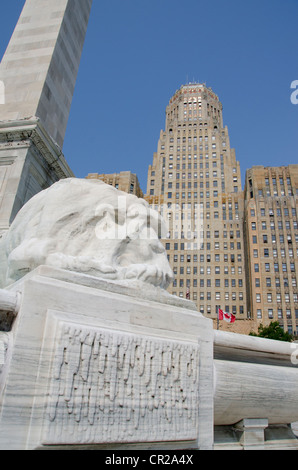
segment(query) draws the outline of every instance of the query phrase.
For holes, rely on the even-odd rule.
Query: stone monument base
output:
[[[48,134],[38,118],[33,117],[17,121],[4,121],[0,122],[0,235],[8,230],[16,215],[19,211],[32,197],[61,179],[73,177],[74,176],[68,165],[60,148]]]
[[[18,294],[20,301],[19,311],[11,330],[6,335],[4,364],[0,370],[0,449],[26,449],[59,448],[74,449],[81,448],[120,449],[132,447],[142,449],[176,449],[180,448],[213,449],[213,323],[198,313],[193,303],[171,296],[164,290],[127,281],[112,282],[72,272],[41,266],[10,287],[9,292]]]
[[[298,450],[298,440],[292,430],[290,425],[269,425],[267,419],[245,419],[233,426],[215,426],[214,431],[214,450]]]

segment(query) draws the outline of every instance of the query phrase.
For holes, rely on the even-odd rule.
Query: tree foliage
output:
[[[251,332],[250,335],[253,336],[261,337],[280,341],[292,342],[294,338],[292,335],[287,332],[286,332],[280,327],[279,322],[271,322],[268,326],[264,326],[261,324],[258,329],[258,334]]]

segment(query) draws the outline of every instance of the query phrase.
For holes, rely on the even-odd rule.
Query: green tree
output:
[[[258,329],[258,334],[251,332],[250,335],[253,336],[261,337],[280,341],[292,342],[294,338],[292,335],[287,332],[286,332],[280,327],[279,322],[271,322],[268,326],[264,326],[261,324]]]

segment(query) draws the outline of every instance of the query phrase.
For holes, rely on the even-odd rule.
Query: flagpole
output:
[[[217,330],[219,330],[219,310],[218,306],[216,306],[217,312]]]

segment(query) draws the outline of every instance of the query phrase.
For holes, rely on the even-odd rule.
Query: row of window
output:
[[[175,204],[169,201],[166,205],[168,209],[171,209],[176,215],[177,211],[179,214],[181,210],[184,211],[190,211],[195,210],[199,207],[202,211],[206,206],[206,209],[210,208],[210,204],[215,204],[214,205],[214,207],[218,207],[218,201],[213,201],[210,203],[210,201],[206,201],[205,205],[205,207],[203,202],[197,203],[198,202],[192,203],[194,204],[188,202],[188,203],[183,202],[181,205],[177,203]],[[228,202],[228,204],[224,203],[222,203],[222,207],[225,212],[228,208],[228,210],[231,211],[233,210],[233,206],[232,202]],[[149,206],[153,209],[157,211],[163,211],[164,205],[160,206],[156,204]],[[235,201],[234,206],[235,210],[238,211],[239,207],[239,205],[237,201]],[[226,225],[224,225],[224,228],[226,228]]]
[[[226,305],[225,304],[224,309],[227,313],[231,311],[235,316],[239,312],[240,316],[244,314],[244,306],[242,305],[241,304],[238,308],[236,304],[230,307],[230,305]],[[208,313],[206,314],[211,314],[216,315],[216,309],[214,308],[209,304],[207,306],[203,305],[199,305],[199,311],[203,314]],[[185,293],[181,291],[177,294],[177,292],[173,290],[172,295],[177,295],[182,298],[185,298]],[[190,293],[190,297],[195,301],[198,300],[198,296],[197,292],[192,292],[194,293]]]
[[[227,251],[230,247],[230,250],[235,250],[233,249],[241,250],[241,242],[230,242],[228,245],[228,242],[223,242],[223,249]],[[180,247],[178,242],[173,243],[173,249],[176,251],[183,251],[187,248],[183,242],[180,243]],[[205,243],[207,244],[202,243],[200,249],[203,250],[206,248],[207,251],[210,251],[211,247],[211,243]],[[166,242],[166,243],[165,247],[167,251],[171,250],[172,245],[170,242]],[[214,245],[214,249],[219,251],[220,247],[220,242],[215,242]],[[198,254],[193,254],[193,259],[195,263],[198,257]],[[188,259],[191,259],[191,254],[187,254]],[[216,259],[218,255],[216,253],[215,255],[215,259]],[[211,257],[211,254],[206,255]],[[203,238],[200,239],[203,240]]]
[[[175,166],[173,163],[169,163],[168,168],[170,170],[174,169],[178,170],[183,169],[181,170],[186,170],[186,169],[190,170],[194,169],[195,171],[198,167],[198,164],[189,162],[188,164],[185,163],[181,163],[183,164],[177,163]],[[205,169],[208,170],[205,174],[206,178],[209,178],[209,172],[210,168],[209,167],[209,163],[205,163]],[[212,176],[216,178],[217,176],[218,178],[218,172],[217,170],[213,170]],[[214,161],[212,166],[213,168],[217,168],[217,161]],[[203,167],[203,163],[199,163],[199,169],[204,169]],[[232,178],[237,182],[237,176],[236,176]],[[154,185],[154,180],[152,180],[150,184]],[[204,172],[200,173],[200,174],[203,179],[203,173]],[[224,176],[222,173],[222,177]],[[165,168],[162,169],[165,170]]]
[[[278,179],[279,182],[282,187],[285,183],[284,179],[281,175]],[[272,177],[271,181],[274,186],[277,184],[277,179],[276,177]],[[291,181],[290,177],[286,177],[286,183],[289,187],[291,185]],[[270,185],[270,180],[267,176],[265,179],[265,185],[268,186]]]
[[[173,212],[168,212],[166,216],[167,220],[176,220],[176,221],[180,220],[204,219],[204,215],[206,219],[210,218],[210,212],[205,212],[204,211],[204,203],[200,203],[200,205],[193,206],[193,210],[184,208],[183,211],[179,204],[177,210],[174,208]],[[206,201],[205,206],[207,211],[210,209],[210,201]],[[213,201],[212,205],[216,210],[218,207],[218,201]],[[161,215],[165,215],[164,214],[163,208],[156,207],[155,211],[156,210],[160,210]],[[214,235],[219,239],[219,231],[215,231]],[[223,230],[223,238],[227,238],[227,232]],[[235,210],[238,214],[238,205],[235,204]],[[240,238],[240,230],[238,235],[238,230],[237,232],[237,238]],[[232,207],[229,211],[232,215]],[[234,238],[234,236],[230,234],[230,238]],[[226,209],[224,209],[224,213],[226,213]],[[210,235],[206,237],[210,239]],[[210,234],[210,230],[208,233]],[[218,234],[218,236],[215,235]]]
[[[230,300],[235,301],[240,300],[238,301],[243,301],[244,298],[243,293],[244,292],[240,292],[239,291],[238,296],[236,292],[231,292],[233,293],[225,292],[223,296],[220,292],[215,292],[215,300],[223,300],[228,301]],[[214,293],[209,292],[205,293],[201,291],[198,294],[199,301],[200,300],[212,300],[213,297],[214,299]]]
[[[279,207],[275,209],[275,213],[277,217],[281,217],[283,212],[285,217],[288,217],[290,214],[291,213],[294,218],[296,215],[296,208],[290,208],[290,211],[288,207],[284,207],[283,210]],[[265,217],[266,215],[266,210],[265,208],[261,208],[260,211],[261,217]],[[273,209],[269,209],[268,211],[268,215],[272,217],[273,215],[274,217],[274,211]],[[251,209],[251,215],[253,218],[256,214],[255,213],[255,209]]]
[[[206,311],[204,305],[200,305],[199,309],[202,314],[206,313],[209,314],[213,313],[215,314],[217,312],[212,312],[212,308],[209,304],[208,306],[207,304]],[[237,307],[238,306],[234,305],[230,308],[230,305],[225,305],[224,307],[224,311],[228,313],[229,312],[234,313],[232,314],[237,315],[238,311],[237,312]],[[244,308],[241,304],[239,307],[239,313],[240,315],[244,314]]]
[[[179,190],[181,184],[181,189],[197,189],[198,187],[203,188],[204,188],[204,183],[202,182],[199,183],[199,187],[197,181],[192,182],[188,180],[187,184],[185,181],[181,183],[179,182],[174,183],[170,181],[168,181],[168,188],[171,189],[173,188],[173,184],[175,184],[177,190]],[[206,182],[206,188],[208,188],[210,187],[210,183],[208,182]],[[216,187],[218,186],[218,182],[216,180],[216,183],[213,183],[213,186]],[[155,182],[151,182],[151,186],[154,186]]]
[[[195,117],[188,117],[188,120],[189,122],[196,121],[199,119],[202,120],[202,114],[200,111],[199,116],[199,118]],[[187,117],[184,117],[184,122],[187,122]],[[206,126],[209,124],[207,123],[203,124]],[[210,113],[208,113],[208,116],[210,116]],[[200,125],[203,125],[201,122]]]
[[[205,270],[208,275],[211,275],[211,267],[206,267],[206,271],[204,266],[183,267],[183,265],[180,269],[180,275],[183,275],[184,273],[196,275],[199,274],[205,274]],[[238,266],[237,269],[233,266],[231,266],[230,274],[229,272],[229,267],[227,266],[223,266],[222,270],[225,275],[230,275],[228,274],[234,275],[237,273],[236,272],[241,275],[243,271],[242,266]],[[224,283],[225,287],[229,286],[230,279],[224,279]],[[178,271],[176,266],[174,266],[173,270],[175,275],[177,275]],[[207,286],[209,285],[208,283],[212,281],[208,279],[207,280]],[[214,273],[216,274],[220,274],[220,270],[216,272]],[[204,279],[201,279],[200,282],[204,282]],[[233,278],[230,282],[234,282]],[[184,259],[184,255],[181,255],[183,258]]]
[[[183,286],[189,287],[193,286],[194,287],[198,287],[198,280],[196,279],[190,280],[192,279],[174,279],[173,283],[173,287],[177,287],[179,283],[179,287],[185,287]],[[243,287],[243,280],[241,279],[230,279],[232,289],[234,287]],[[214,282],[214,287],[222,287],[225,283],[224,287],[229,287],[225,282],[226,280],[219,279],[215,279]],[[212,282],[211,278],[206,280],[207,284],[207,287],[212,287]],[[211,272],[207,273],[211,275]]]
[[[282,230],[285,228],[286,230],[290,230],[291,228],[291,224],[290,220],[286,220],[283,224],[283,220],[279,220],[276,225],[274,221],[271,221],[269,225],[271,230],[275,230],[277,225],[278,230]],[[266,221],[261,221],[261,229],[263,230],[267,230],[267,225]],[[254,231],[258,230],[257,229],[257,222],[251,222],[251,229]],[[294,229],[298,229],[298,224],[296,220],[293,220],[292,223],[293,223],[293,227]]]
[[[201,152],[209,152],[210,148],[212,150],[216,150],[216,144],[212,144],[212,146],[207,145],[206,144],[204,148],[203,145],[198,145],[200,146],[194,145],[182,146],[182,148],[179,146],[176,147],[176,150],[173,145],[170,145],[168,150],[171,152],[180,154],[182,150],[182,152],[187,152],[185,151],[192,152],[197,152],[198,150]],[[161,151],[165,151],[165,145],[161,145]],[[216,158],[215,152],[212,153],[213,157]],[[225,148],[227,144],[223,143],[223,148]],[[170,159],[173,159],[173,155],[170,155]],[[201,154],[201,158],[202,160],[202,156]],[[197,158],[196,155],[195,158]]]
[[[238,254],[237,257],[233,254],[229,255],[225,254],[223,256],[223,261],[226,262],[232,261],[230,262],[234,263],[237,259],[238,262],[242,262],[242,254]],[[220,255],[214,255],[214,261],[216,262],[220,262]],[[206,257],[206,261],[207,263],[211,262],[211,254],[207,254]],[[200,263],[204,263],[205,261],[205,255],[200,255]],[[185,256],[184,255],[180,255],[180,262],[184,262],[185,258]],[[220,267],[215,267],[215,273],[221,274],[220,273]],[[173,257],[174,263],[179,261],[178,260],[178,255],[177,255]],[[191,255],[187,255],[187,261],[191,263]]]
[[[186,136],[182,137],[182,140],[178,135],[177,140],[177,144],[181,144],[181,140],[183,144],[184,143],[188,142],[189,144],[193,142],[193,143],[197,143],[197,141],[201,142],[203,141],[208,142],[209,140],[209,139],[208,135],[204,136],[204,138],[201,134],[198,139],[196,135],[194,137],[190,136],[188,136],[188,139]],[[216,136],[214,135],[212,135],[211,139],[213,143],[216,139]],[[169,138],[170,143],[174,143],[174,138],[172,137]],[[223,137],[225,137],[224,131],[223,133]],[[177,132],[180,133],[180,131]]]
[[[276,193],[278,189],[280,189],[285,192],[286,188],[290,189],[291,187],[291,178],[287,176],[285,180],[283,176],[281,176],[277,178],[276,177],[272,177],[271,179],[268,177],[265,178],[265,192],[270,194],[270,189],[273,188],[274,193],[275,191]],[[249,179],[249,186],[252,190],[253,184],[252,179]],[[262,191],[262,188],[261,190],[258,191]],[[276,183],[279,182],[279,184]]]
[[[277,196],[285,197],[286,196],[293,196],[294,194],[298,195],[298,188],[295,190],[291,188],[286,189],[288,190],[283,189],[277,190],[275,187],[272,191],[269,189],[260,189],[258,190],[258,194],[260,197],[264,197],[264,196],[268,197]]]
[[[288,234],[286,237],[282,234],[280,234],[278,238],[277,238],[275,234],[271,234],[271,240],[272,244],[276,244],[278,239],[281,245],[284,245],[286,240],[288,244],[292,244],[293,240],[293,236]],[[264,244],[268,243],[269,239],[268,235],[263,235],[262,238]],[[252,242],[253,244],[257,244],[258,243],[258,239],[257,236],[252,236]],[[296,232],[295,237],[296,244],[298,244],[298,235]]]
[[[275,299],[274,299],[277,303],[281,303],[283,301],[287,303],[290,303],[290,294],[288,293],[281,295],[281,293],[278,293],[274,295]],[[273,301],[273,294],[271,293],[266,293],[268,294],[264,294],[264,296],[267,301],[267,303],[272,303]],[[294,303],[298,303],[298,294],[294,292],[292,298]],[[256,293],[256,301],[257,303],[261,303],[261,293]]]
[[[193,150],[195,153],[197,149],[188,148],[188,159],[189,163],[193,158],[195,164],[196,162],[197,164],[198,157],[196,152],[193,156],[192,154]],[[212,165],[214,168],[213,163],[217,162],[218,156],[216,152],[212,152],[210,159],[212,155],[213,162],[212,160]],[[163,167],[165,167],[166,163],[166,158],[164,153],[161,153],[160,156],[162,159]],[[179,150],[175,159],[178,163],[181,160],[180,149]],[[169,158],[170,162],[174,160],[174,153],[170,153]],[[186,153],[182,153],[182,160],[186,162]],[[209,160],[209,154],[205,154],[205,158],[206,162],[210,161]],[[204,159],[204,155],[203,154],[199,154],[199,159],[202,160]],[[221,154],[220,156],[220,160],[223,165],[223,159],[223,155]],[[237,172],[236,168],[233,168],[233,175]],[[183,149],[183,152],[186,152],[186,149]],[[173,151],[172,147],[169,151]]]
[[[186,199],[186,197],[189,199],[193,199],[191,198],[197,199],[199,194],[200,199],[208,198],[206,199],[208,199],[212,197],[217,198],[219,197],[219,191],[216,190],[210,193],[210,191],[194,192],[175,192],[177,193],[169,192],[167,194],[167,198],[169,199],[173,199],[175,193],[175,198],[178,199],[183,198],[181,199]],[[234,193],[238,193],[238,186],[234,186],[233,191]],[[150,191],[150,195],[154,196],[154,191],[152,188]],[[222,189],[224,192],[224,182],[222,185]]]
[[[209,164],[209,154],[205,154],[205,169],[210,169],[212,164],[212,168],[217,168],[218,161],[218,157],[216,152],[212,152],[212,157],[213,161]],[[181,156],[179,153],[176,156],[176,165],[178,165],[182,165],[182,169],[185,169],[186,163],[186,154],[182,154],[182,159],[184,163],[180,164]],[[192,164],[192,159],[194,160],[193,165],[197,165],[197,154],[192,155],[190,152],[188,155],[188,164]],[[165,155],[161,152],[162,163],[164,171],[167,164]],[[199,154],[199,160],[200,158],[199,167],[204,169],[204,164],[202,161],[204,157],[203,154]],[[169,158],[169,166],[172,165],[172,169],[174,164],[173,159],[174,161],[174,155],[170,153]],[[221,169],[223,167],[224,163],[223,159],[223,155],[221,153],[220,158]],[[237,174],[237,170],[234,166],[233,170],[233,174]],[[189,152],[192,150],[188,148]],[[180,169],[180,166],[179,167],[176,169]]]
[[[189,279],[184,280],[180,279],[178,280],[176,279],[172,282],[175,288],[178,284],[182,287],[186,286],[187,287],[200,287],[200,289],[206,288],[212,288],[212,279],[193,279],[193,282]],[[239,283],[239,280],[233,279],[224,279],[224,288],[236,288]],[[233,292],[231,295],[232,300],[237,300],[237,292]],[[214,292],[206,292],[207,299],[211,299],[211,295],[214,295]],[[238,294],[239,300],[243,300],[243,292],[239,291]],[[221,293],[216,291],[215,295],[215,299],[220,299]],[[229,298],[229,294],[230,293],[226,292],[224,297],[228,300]],[[201,289],[200,295],[204,296],[204,293]],[[242,286],[242,280],[240,283]]]
[[[282,278],[282,280],[281,281],[280,277],[276,277],[275,280],[270,277],[266,277],[266,285],[267,287],[271,287],[276,286],[274,287],[279,288],[283,285],[286,289],[290,287],[290,286],[295,287],[297,287],[297,280],[295,276],[293,276],[290,280],[286,277]],[[260,287],[261,283],[259,278],[255,278],[255,287]]]
[[[275,314],[275,318],[279,319],[283,319],[285,313],[286,317],[287,318],[291,319],[293,314],[294,315],[296,320],[297,318],[298,320],[298,309],[293,310],[289,308],[285,310],[285,312],[284,313],[283,309],[279,308],[276,310],[270,308],[266,311],[269,319],[273,319],[274,317],[274,312]],[[262,319],[263,315],[262,309],[257,309],[257,317],[258,319]]]
[[[192,123],[191,122],[187,124],[185,123],[182,124],[180,123],[179,122],[178,127],[184,126],[182,127],[188,127],[189,129],[189,133],[191,132],[192,128],[194,129],[194,133],[196,133],[196,128],[198,124],[196,122]],[[208,132],[208,122],[200,122],[199,125],[199,131],[201,134],[202,130],[201,128],[204,126],[205,128],[207,127],[205,130],[206,134]],[[218,130],[218,128],[214,126],[214,130]],[[169,114],[168,112],[168,117],[170,117]],[[202,121],[201,117],[200,120],[201,121]],[[186,119],[183,120],[186,121]],[[178,132],[179,134],[179,129]],[[165,135],[164,136],[165,138]]]
[[[286,251],[283,247],[282,249],[281,247],[279,255],[277,248],[276,248],[272,250],[273,259],[274,258],[278,258],[276,257],[280,256],[283,258],[287,257],[286,256],[287,253],[289,257],[294,257],[294,252],[293,248],[289,248],[287,252]],[[270,250],[266,248],[264,250],[264,257],[266,258],[270,257]],[[259,256],[259,251],[258,249],[254,249],[253,252],[253,256],[254,258],[258,258]],[[296,250],[296,255],[298,258],[298,247]]]
[[[219,181],[217,180],[213,180],[212,185],[209,180],[204,183],[205,182],[200,182],[199,187],[203,189],[205,186],[207,190],[208,189],[212,186],[214,187],[218,187],[219,185]],[[172,182],[168,182],[168,187],[169,189],[173,188],[173,184]],[[180,184],[178,181],[176,184],[176,189],[180,189]],[[194,182],[194,188],[196,188],[198,187],[197,182]],[[191,189],[192,187],[191,183],[189,184],[188,182],[188,189]],[[181,189],[187,189],[185,188],[181,187],[183,188]],[[191,179],[191,178],[192,177],[188,178]],[[152,184],[153,186],[155,185],[153,184]],[[184,185],[186,184],[185,182]],[[185,179],[184,177],[183,179]]]
[[[185,135],[186,131],[186,129],[184,128],[188,127],[188,133],[191,134],[192,128],[195,135],[197,131],[197,124],[187,124],[189,125],[183,124],[178,124],[178,134],[182,133],[181,132],[180,128],[183,127],[183,135]],[[173,134],[173,130],[171,127],[169,130],[169,134],[171,135]],[[222,129],[221,133],[224,138],[225,135],[225,131],[223,130]],[[208,132],[208,129],[205,129],[205,134],[209,133]],[[202,133],[202,129],[199,129],[199,133],[201,134]],[[166,137],[165,133],[164,135],[164,139]],[[199,124],[199,126],[202,126],[202,124]],[[207,123],[203,123],[206,125],[207,125]]]
[[[196,172],[189,172],[187,173],[176,173],[176,175],[175,180],[179,181],[181,179],[183,180],[188,179],[198,179],[198,173]],[[209,179],[210,175],[210,173],[208,172],[200,172],[200,176],[199,174],[200,179],[203,179],[204,177],[207,179]],[[169,172],[168,175],[168,179],[175,179],[172,177],[174,177],[173,173]],[[234,184],[235,183],[237,182],[237,178],[236,176],[233,180]],[[154,180],[151,180],[151,183],[153,187],[155,183]],[[221,174],[222,178],[224,177],[224,174]],[[208,180],[206,183],[208,183],[210,184]],[[218,181],[216,184],[217,187],[218,183]]]
[[[210,145],[207,144],[204,146],[200,144],[199,146],[199,150],[202,150],[209,151],[210,148],[214,150],[218,147],[217,146],[215,142]],[[189,145],[188,148],[188,149],[192,149],[196,151],[198,146],[196,145]],[[161,144],[160,148],[163,152],[165,149],[165,144]],[[170,151],[174,151],[174,146],[170,144],[169,149]],[[225,149],[226,145],[226,144],[223,140],[222,145]],[[180,151],[180,146],[178,146],[176,151]],[[186,146],[184,146],[183,145],[182,150],[186,150]],[[188,143],[190,144],[191,142],[191,138],[189,138]],[[196,143],[196,140],[194,140],[194,143]],[[194,139],[196,139],[195,136]],[[171,139],[170,142],[171,144]],[[185,142],[187,141],[182,141]]]
[[[287,263],[282,263],[274,262],[273,265],[273,271],[276,272],[280,272],[280,271],[284,272],[288,272],[288,268],[293,274],[295,271],[295,263],[290,261],[289,266],[289,268]],[[265,266],[265,272],[271,272],[272,267],[270,263],[265,263],[264,268]],[[254,272],[260,272],[260,265],[259,263],[255,263],[254,266]]]
[[[193,220],[194,221],[202,220],[200,221],[214,219],[219,219],[220,217],[219,218],[220,213],[219,212],[215,210],[216,211],[210,212],[200,213],[200,217],[197,217],[197,216],[196,212],[193,217],[189,213],[187,220],[189,221]],[[234,216],[232,212],[229,212],[228,217],[229,215],[229,220],[239,220],[239,213],[236,213]],[[223,220],[227,220],[227,214],[225,211],[222,215],[221,219]],[[168,220],[172,220],[171,215],[170,217],[169,215]],[[176,234],[174,238],[180,238]],[[171,238],[170,234],[167,238]],[[176,221],[181,219],[179,219],[177,217]],[[177,226],[174,228],[178,228]],[[181,220],[183,220],[182,217]],[[183,238],[185,237],[180,237]]]

